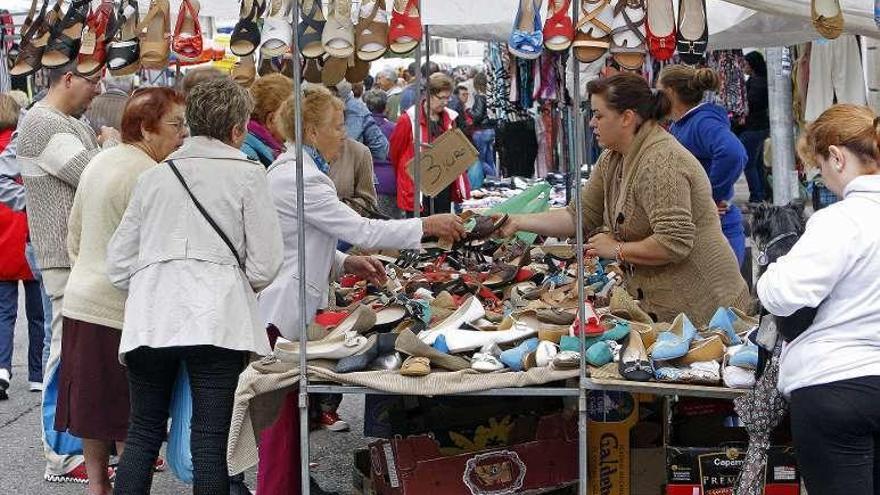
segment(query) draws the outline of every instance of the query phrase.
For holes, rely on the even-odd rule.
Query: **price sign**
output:
[[[456,128],[449,130],[434,140],[430,148],[423,150],[419,165],[421,177],[420,190],[426,195],[435,196],[451,184],[461,174],[477,161],[478,152],[460,129]],[[407,165],[407,169],[411,177],[415,177],[412,159]]]

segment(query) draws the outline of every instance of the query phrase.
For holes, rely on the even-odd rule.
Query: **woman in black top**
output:
[[[750,192],[749,203],[758,203],[770,199],[772,191],[767,183],[763,159],[764,142],[769,136],[769,126],[767,69],[765,60],[759,52],[751,52],[744,56],[747,62],[745,71],[749,78],[746,84],[747,90],[748,113],[744,123],[739,133],[739,138],[746,149],[748,156],[748,161],[744,170]]]

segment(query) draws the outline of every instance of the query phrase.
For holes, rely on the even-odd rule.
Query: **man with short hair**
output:
[[[411,84],[406,87],[401,93],[400,106],[400,113],[406,112],[408,109],[416,104],[416,90],[419,79],[414,79]],[[424,97],[425,89],[428,79],[431,75],[440,71],[439,65],[434,62],[427,62],[421,67],[422,97]],[[408,70],[415,78],[415,62],[409,66]]]
[[[390,69],[383,69],[375,76],[375,86],[384,91],[389,95],[402,91],[397,86],[397,75],[395,71]]]
[[[48,71],[50,88],[45,98],[30,109],[20,123],[17,138],[17,157],[22,169],[21,176],[25,186],[30,234],[43,275],[44,284],[52,306],[50,357],[44,372],[44,382],[48,383],[60,364],[62,337],[61,329],[63,296],[71,266],[67,250],[67,223],[80,175],[87,164],[104,146],[111,146],[119,142],[119,132],[107,127],[98,135],[80,118],[100,91],[101,75],[86,77],[75,72],[76,60],[66,65]],[[43,426],[44,451],[47,461],[44,479],[55,482],[86,482],[87,478],[82,456],[58,455],[47,440],[46,427],[52,428],[55,420],[48,421],[44,417]],[[49,391],[48,387],[44,395],[44,404]]]
[[[348,137],[365,145],[369,148],[374,160],[385,160],[389,150],[389,141],[376,124],[369,110],[363,102],[355,98],[352,91],[352,84],[343,80],[332,88],[344,104],[344,111],[345,125]]]

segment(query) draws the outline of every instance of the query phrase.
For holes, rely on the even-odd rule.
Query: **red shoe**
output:
[[[574,39],[575,32],[572,20],[569,14],[571,0],[556,0],[551,2],[548,8],[548,17],[545,22],[543,29],[543,35],[544,45],[548,50],[555,51],[564,51],[571,47]]]
[[[318,423],[319,427],[325,429],[336,432],[348,431],[350,428],[347,422],[340,419],[339,415],[335,412],[331,411],[323,411],[318,418]]]
[[[200,3],[196,0],[184,0],[181,4],[173,37],[172,46],[173,51],[177,54],[179,60],[190,62],[197,62],[201,63],[211,61],[210,57],[206,60],[200,59],[204,54],[202,31],[199,20]]]
[[[46,482],[59,483],[69,483],[88,484],[88,477],[85,464],[84,462],[63,475],[54,475],[46,474],[44,478]]]
[[[107,46],[115,34],[114,4],[110,2],[102,2],[97,10],[92,10],[87,19],[86,26],[82,34],[76,69],[79,74],[86,76],[90,76],[102,70],[107,58],[106,52]]]
[[[415,0],[407,0],[405,7],[401,10],[396,9],[399,1],[395,1],[395,5],[393,9],[388,34],[388,44],[389,48],[393,53],[404,54],[413,50],[420,42],[422,38],[422,25],[418,8]]]
[[[655,0],[647,3],[647,19],[646,30],[650,54],[657,60],[664,61],[671,59],[676,50],[676,33],[674,11],[672,0]]]

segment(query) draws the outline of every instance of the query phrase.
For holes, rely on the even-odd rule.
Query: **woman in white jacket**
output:
[[[835,105],[827,110],[807,128],[799,144],[799,153],[805,162],[819,166],[827,187],[844,200],[815,213],[810,219],[804,234],[790,252],[771,265],[758,283],[758,294],[764,307],[774,315],[787,316],[804,307],[818,308],[814,323],[801,334],[786,344],[782,354],[778,386],[791,403],[792,430],[799,464],[810,495],[880,495],[880,276],[880,230],[877,225],[880,212],[880,121],[867,106]]]
[[[250,352],[266,355],[270,350],[265,327],[258,314],[255,292],[265,288],[275,277],[282,263],[282,241],[278,220],[270,200],[265,169],[239,151],[247,133],[247,122],[254,105],[250,94],[227,77],[199,84],[188,96],[186,114],[192,136],[165,161],[141,175],[119,227],[108,245],[107,275],[117,287],[128,290],[119,355],[127,367],[131,400],[130,428],[116,478],[115,494],[149,494],[153,464],[165,435],[171,393],[181,363],[185,363],[190,377],[193,403],[191,445],[194,474],[193,494],[229,494],[230,484],[225,456],[235,389]]]

